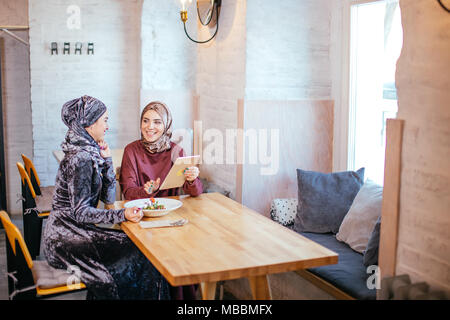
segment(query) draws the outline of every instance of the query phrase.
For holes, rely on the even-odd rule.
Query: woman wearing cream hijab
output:
[[[141,132],[141,139],[135,141],[127,145],[124,151],[120,173],[120,183],[122,191],[126,200],[130,200],[153,197],[178,196],[180,188],[176,188],[164,190],[159,190],[160,183],[164,180],[171,168],[175,160],[179,157],[184,156],[184,150],[178,145],[170,140],[172,133],[172,119],[170,111],[164,103],[155,101],[148,104],[142,111],[140,124]],[[198,176],[200,170],[196,167],[189,167],[184,173],[186,180],[182,188],[185,194],[196,196],[203,192],[203,186]],[[196,295],[194,286],[175,287],[170,287],[170,291],[173,299],[195,299]]]

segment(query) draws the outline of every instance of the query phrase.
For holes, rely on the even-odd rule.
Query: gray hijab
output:
[[[66,135],[65,140],[61,145],[62,148],[65,153],[74,153],[83,150],[89,152],[97,163],[97,164],[102,165],[104,161],[100,154],[100,147],[92,137],[88,133],[85,128],[93,124],[105,113],[107,108],[103,102],[95,98],[86,95],[79,98],[74,99],[67,102],[63,105],[61,113],[62,120],[69,129]]]

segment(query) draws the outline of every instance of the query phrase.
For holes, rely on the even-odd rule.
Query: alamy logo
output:
[[[67,269],[67,272],[71,274],[68,278],[66,282],[67,287],[72,290],[79,289],[81,289],[81,272],[79,267],[74,265],[69,265]]]
[[[204,131],[202,121],[194,121],[194,129],[198,135],[198,150],[195,152],[201,156],[201,164],[216,164],[221,165],[246,164],[258,166],[260,175],[276,175],[279,169],[280,153],[280,129],[256,129],[250,128],[245,130],[241,129],[230,129],[220,130],[216,128],[209,128]],[[189,130],[182,129],[178,129],[173,132],[184,142],[191,140]],[[179,143],[183,149],[188,150],[190,146]]]
[[[69,29],[81,29],[81,10],[79,6],[75,5],[71,5],[67,7],[66,13],[70,15],[68,17],[66,22],[68,30]]]
[[[366,284],[368,289],[372,290],[375,289],[380,289],[380,271],[378,266],[376,265],[371,265],[367,267],[366,272],[367,274],[371,274],[367,279]]]

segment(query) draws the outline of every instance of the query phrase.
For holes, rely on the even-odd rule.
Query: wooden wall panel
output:
[[[28,0],[2,0],[0,3],[0,27],[14,27],[23,26],[28,27]]]
[[[199,103],[200,98],[198,95],[194,95],[193,98],[193,117],[192,121],[193,135],[193,155],[198,155],[202,156],[201,152],[200,151],[202,147],[201,133],[201,129],[198,128],[200,122]]]
[[[197,130],[195,135],[200,137],[202,146],[198,149],[203,153],[202,160],[200,167],[200,176],[207,179],[231,192],[231,197],[236,200],[236,161],[227,162],[227,152],[233,153],[236,157],[236,139],[229,141],[231,145],[227,145],[227,130],[233,131],[237,129],[237,119],[238,99],[233,100],[229,99],[219,99],[206,95],[200,95],[198,101],[198,117],[199,121]]]
[[[236,155],[237,164],[236,169],[236,201],[242,203],[242,197],[243,175],[243,171],[244,151],[243,140],[244,118],[244,102],[243,98],[238,100],[237,123],[237,127],[240,131],[237,133],[236,142],[237,140]]]
[[[327,100],[305,100],[303,101],[244,101],[244,125],[245,155],[242,172],[242,203],[248,207],[266,216],[270,215],[270,203],[275,198],[297,198],[297,179],[296,168],[327,173],[332,171],[333,118],[333,101]],[[275,156],[271,154],[270,145],[272,128],[279,131],[278,159],[278,169],[275,175],[261,175],[261,168],[270,168],[269,164],[261,164],[261,159],[258,153],[258,164],[249,164],[249,151],[254,145],[250,143],[245,134],[252,130],[262,130],[267,130],[267,154],[273,156],[272,163],[274,163]],[[258,136],[258,144],[257,149],[259,154],[261,143],[261,136]]]

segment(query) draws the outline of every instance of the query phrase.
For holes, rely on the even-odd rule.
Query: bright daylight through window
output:
[[[402,31],[400,9],[397,1],[389,1],[385,0],[353,5],[351,10],[350,73],[350,91],[349,108],[350,112],[349,125],[349,147],[348,168],[355,171],[361,167],[366,167],[365,178],[368,178],[382,185],[384,177],[384,165],[386,133],[386,118],[396,118],[397,110],[397,98],[395,82],[396,63],[402,47]]]

